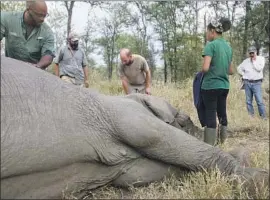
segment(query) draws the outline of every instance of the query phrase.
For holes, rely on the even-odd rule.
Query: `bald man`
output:
[[[28,62],[32,64],[38,68],[44,69],[50,65],[55,55],[54,42],[54,36],[52,31],[48,25],[43,21],[48,15],[47,10],[47,6],[45,1],[40,0],[38,1],[26,1],[26,8],[24,12],[1,12],[1,24],[0,41],[5,37],[5,55],[12,58],[23,61]]]
[[[122,83],[122,84],[125,94],[136,93],[151,94],[150,87],[151,77],[151,73],[148,65],[146,59],[141,56],[136,54],[132,54],[130,50],[128,49],[121,49],[120,52],[120,56],[121,62],[119,66],[119,73]]]

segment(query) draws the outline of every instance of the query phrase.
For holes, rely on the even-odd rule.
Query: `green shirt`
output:
[[[203,56],[208,56],[212,57],[209,70],[204,74],[204,76],[201,88],[205,90],[214,89],[229,89],[229,78],[228,73],[229,67],[232,61],[232,49],[226,40],[225,40],[221,37],[209,42],[208,42],[204,49]]]
[[[54,57],[55,53],[54,44],[54,36],[52,31],[46,23],[42,23],[39,27],[35,27],[32,31],[28,38],[26,38],[27,25],[24,22],[23,18],[24,12],[5,12],[1,11],[1,24],[0,41],[5,36],[5,56],[9,57],[27,62],[34,63],[38,63],[42,56],[47,55],[51,55]]]

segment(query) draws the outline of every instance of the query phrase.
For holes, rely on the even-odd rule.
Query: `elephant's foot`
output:
[[[141,158],[135,161],[134,160],[133,166],[124,174],[123,174],[111,183],[115,186],[124,187],[137,186],[141,186],[149,184],[156,181],[160,181],[164,179],[164,177],[168,177],[172,175],[173,174],[177,177],[179,178],[188,172],[167,164],[145,158]]]

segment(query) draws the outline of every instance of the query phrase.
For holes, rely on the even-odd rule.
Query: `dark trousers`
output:
[[[211,128],[215,128],[217,127],[216,118],[216,113],[218,117],[218,119],[220,124],[224,126],[227,126],[228,122],[227,123],[226,103],[227,98],[229,90],[227,89],[218,89],[204,90],[202,89],[201,91],[203,102],[205,106],[205,121],[206,127]]]

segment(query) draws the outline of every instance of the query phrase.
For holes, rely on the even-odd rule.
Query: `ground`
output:
[[[169,177],[161,182],[153,183],[144,187],[135,188],[131,187],[129,190],[113,187],[109,185],[89,192],[87,199],[167,199],[177,198],[180,199],[203,199],[207,198],[214,199],[230,199],[234,198],[251,199],[251,197],[240,187],[241,183],[233,186],[232,179],[226,178],[217,171],[210,174],[200,173],[196,173],[184,178],[184,180],[179,180],[174,177]],[[248,150],[248,155],[251,167],[257,167],[269,169],[269,120],[261,120],[257,114],[254,118],[248,117],[245,104],[245,95],[243,90],[240,90],[240,78],[236,76],[230,78],[231,84],[231,88],[229,93],[227,107],[229,124],[228,129],[234,133],[221,148],[225,150],[230,150],[236,147],[242,146]],[[195,108],[193,104],[192,91],[192,79],[189,79],[178,85],[169,84],[165,86],[164,84],[154,81],[153,82],[152,95],[164,97],[168,101],[174,106],[189,114],[193,122],[200,127]],[[90,87],[98,89],[102,93],[113,95],[119,95],[123,94],[120,81],[115,79],[110,83],[107,81],[103,81],[101,77],[95,72],[90,72]],[[268,79],[263,83],[264,97],[268,119],[269,115],[269,86]],[[257,199],[266,199],[269,194],[269,188],[266,186],[257,191]],[[255,110],[258,114],[257,107],[254,101]],[[73,198],[69,196],[63,198]]]

